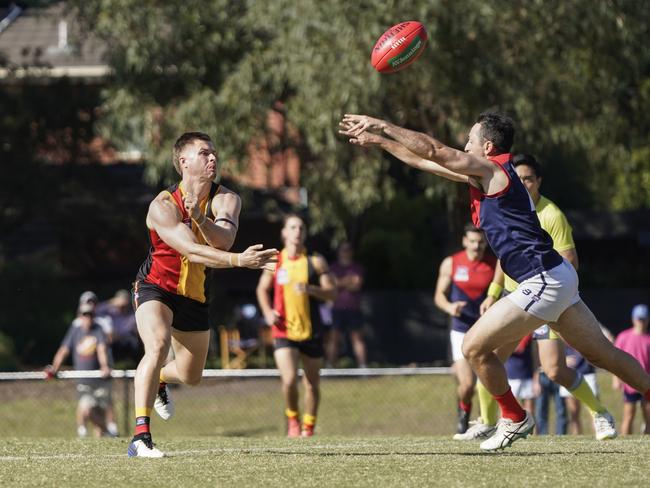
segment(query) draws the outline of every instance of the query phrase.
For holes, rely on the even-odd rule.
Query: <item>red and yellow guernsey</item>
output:
[[[313,268],[312,257],[303,252],[291,258],[288,254],[287,250],[283,249],[279,256],[274,278],[274,309],[279,316],[279,320],[272,326],[273,338],[284,338],[294,341],[305,341],[320,335],[321,331],[321,323],[318,305],[317,301],[305,292],[301,292],[296,289],[296,284],[304,284],[319,285],[319,273]]]
[[[202,264],[192,263],[178,252],[163,241],[154,229],[149,229],[149,236],[151,245],[148,256],[140,268],[137,275],[137,281],[153,284],[169,292],[195,300],[201,303],[207,303],[207,289],[208,283],[207,274],[209,270]],[[200,244],[207,244],[197,226],[191,219],[183,204],[183,198],[184,192],[180,183],[169,187],[166,191],[178,208],[182,216],[182,222],[190,228]],[[209,218],[213,218],[211,207],[211,202],[219,187],[213,183],[208,197],[200,203],[201,211]]]

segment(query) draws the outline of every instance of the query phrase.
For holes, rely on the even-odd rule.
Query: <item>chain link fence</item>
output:
[[[318,416],[318,433],[325,435],[439,435],[452,433],[455,425],[455,387],[449,368],[370,368],[366,369],[322,369],[322,404]],[[284,403],[281,396],[279,375],[276,369],[240,370],[216,370],[205,370],[203,382],[196,386],[172,385],[171,393],[176,404],[176,416],[165,423],[154,415],[151,426],[157,437],[184,435],[261,436],[285,435]],[[0,373],[0,436],[69,437],[76,436],[75,410],[77,406],[76,378],[99,377],[99,372],[77,371],[62,371],[57,379],[45,381],[45,373]],[[133,370],[115,370],[112,381],[112,398],[116,421],[122,436],[129,436],[133,428]]]

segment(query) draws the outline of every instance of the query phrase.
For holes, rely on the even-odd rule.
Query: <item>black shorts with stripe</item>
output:
[[[144,303],[150,301],[158,301],[170,308],[173,314],[172,327],[178,330],[189,332],[209,330],[208,305],[186,297],[169,292],[156,285],[142,281],[135,281],[132,292],[133,304],[135,310]]]
[[[312,358],[320,358],[324,356],[323,338],[320,335],[304,341],[295,341],[284,338],[274,338],[274,348],[275,350],[288,347],[298,349],[300,353]]]

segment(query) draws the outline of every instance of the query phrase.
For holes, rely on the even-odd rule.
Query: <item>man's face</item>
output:
[[[533,199],[533,200],[537,200],[540,195],[540,189],[542,178],[536,176],[534,170],[529,165],[522,164],[514,168],[521,181],[526,188]]]
[[[300,246],[304,244],[306,233],[306,228],[304,222],[299,217],[290,217],[287,221],[282,230],[282,235],[285,245],[290,244],[296,246]]]
[[[469,255],[473,257],[478,256],[482,256],[485,250],[487,243],[484,236],[482,232],[471,232],[466,232],[465,236],[463,237],[462,244],[464,248]]]
[[[475,123],[471,129],[468,135],[468,140],[465,147],[465,152],[478,156],[483,157],[487,157],[486,149],[487,141],[484,140],[481,134],[481,124]]]
[[[91,328],[94,316],[94,313],[90,312],[85,312],[81,314],[80,313],[79,318],[81,327],[85,330],[89,330]]]
[[[211,142],[198,139],[195,139],[184,147],[179,157],[179,160],[183,169],[183,175],[188,175],[202,179],[214,180],[218,169],[218,158],[214,146]]]
[[[633,327],[643,329],[641,330],[647,331],[649,322],[648,319],[638,318],[632,319]]]

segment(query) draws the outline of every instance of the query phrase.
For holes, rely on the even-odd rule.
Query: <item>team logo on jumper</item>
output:
[[[467,266],[463,266],[461,265],[456,268],[454,275],[454,281],[459,282],[468,282],[469,280],[469,270]]]
[[[522,293],[527,296],[531,294],[533,292],[529,289],[524,289],[523,288]]]

